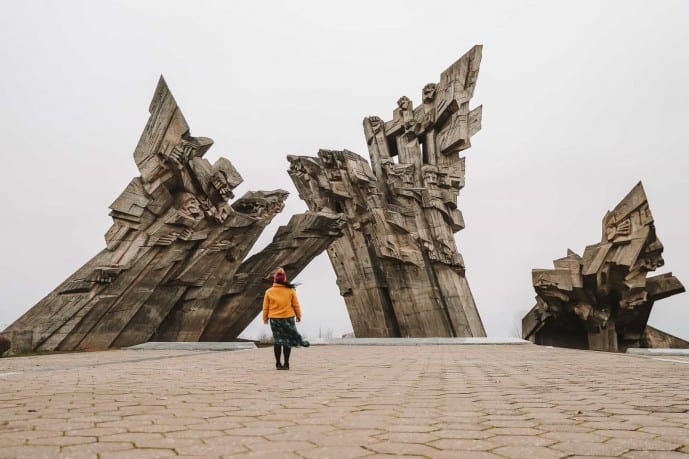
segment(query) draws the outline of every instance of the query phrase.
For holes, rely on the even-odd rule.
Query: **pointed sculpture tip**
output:
[[[644,187],[642,181],[640,180],[632,189],[628,194],[628,196],[630,196],[636,193],[641,193],[644,197],[644,199],[646,199],[646,195]],[[625,199],[627,198],[626,196]]]
[[[158,85],[158,87],[165,88],[169,91],[169,88],[163,74],[161,74],[159,78]]]
[[[154,113],[159,105],[166,97],[172,97],[169,88],[163,75],[161,74],[158,81],[153,97],[149,106],[149,113]]]

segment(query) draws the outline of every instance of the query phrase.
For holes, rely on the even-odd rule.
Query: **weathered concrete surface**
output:
[[[536,305],[522,318],[522,336],[536,344],[601,351],[624,352],[627,348],[648,347],[663,347],[680,348],[688,346],[688,342],[647,325],[654,302],[685,291],[684,286],[671,272],[648,277],[649,273],[664,265],[662,255],[664,248],[656,233],[655,224],[643,186],[640,181],[603,219],[601,242],[587,246],[582,257],[568,248],[566,257],[554,261],[554,269],[532,269],[532,281],[537,294]]]
[[[320,150],[317,157],[289,155],[290,175],[301,197],[312,211],[341,214],[346,221],[343,237],[337,239],[328,248],[328,253],[352,323],[354,333],[358,338],[401,337],[482,337],[486,334],[466,277],[464,262],[453,235],[466,226],[458,203],[459,194],[465,183],[465,158],[459,154],[471,146],[471,137],[481,129],[482,107],[469,108],[477,81],[483,47],[478,44],[441,73],[439,82],[423,86],[420,104],[415,107],[406,95],[399,98],[391,120],[385,122],[378,116],[365,117],[363,125],[371,162],[350,151]]]
[[[285,190],[251,191],[229,204],[233,191],[243,180],[229,160],[221,157],[212,164],[202,157],[214,142],[207,137],[191,137],[189,126],[162,76],[149,108],[150,116],[134,153],[134,159],[141,175],[134,178],[110,207],[113,224],[106,234],[106,248],[88,262],[2,332],[13,343],[10,352],[93,350],[126,347],[150,341],[233,341],[260,312],[263,292],[271,285],[273,270],[282,265],[292,278],[341,234],[342,221],[339,216],[308,212],[293,216],[287,226],[280,227],[268,247],[244,261],[250,250],[273,217],[283,209],[288,194]]]
[[[677,458],[689,455],[689,393],[685,387],[689,376],[689,358],[670,359],[539,347],[534,345],[488,346],[323,346],[294,350],[290,371],[274,371],[272,349],[223,352],[167,351],[113,351],[2,359],[0,365],[0,457],[33,457],[110,458],[196,456],[209,457],[334,458],[346,457],[515,458],[565,458],[586,456],[636,458]]]

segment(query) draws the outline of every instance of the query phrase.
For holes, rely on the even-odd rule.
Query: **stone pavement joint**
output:
[[[157,350],[86,352],[0,359],[0,458],[123,458],[178,457],[393,458],[570,458],[574,457],[689,458],[689,365],[643,356],[547,348],[533,345],[437,345],[429,346],[322,346],[293,350],[290,371],[275,371],[271,348],[232,352]]]

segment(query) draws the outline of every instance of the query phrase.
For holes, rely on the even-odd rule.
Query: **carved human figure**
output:
[[[398,99],[397,104],[400,109],[404,111],[407,110],[411,110],[412,106],[412,102],[407,96],[403,96]]]
[[[437,85],[434,83],[428,83],[423,87],[422,92],[422,99],[425,104],[431,104],[435,99],[437,89]]]

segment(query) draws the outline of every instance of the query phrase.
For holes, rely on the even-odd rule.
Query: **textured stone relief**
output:
[[[213,143],[210,138],[190,136],[188,125],[162,77],[149,107],[150,117],[134,152],[134,158],[141,175],[133,179],[118,198],[110,206],[113,225],[105,234],[106,247],[3,332],[12,339],[14,352],[86,349],[98,349],[131,345],[151,340],[168,341],[199,341],[207,328],[216,332],[204,334],[222,340],[233,339],[242,330],[247,316],[260,312],[260,301],[255,305],[243,301],[256,295],[253,289],[240,298],[237,315],[231,316],[221,314],[228,292],[241,293],[236,284],[237,276],[243,261],[263,230],[283,207],[288,193],[282,190],[249,192],[230,204],[234,190],[243,180],[228,159],[221,158],[212,164],[203,157]],[[293,275],[325,248],[336,232],[338,218],[310,214],[299,217],[294,239],[281,235],[285,247],[301,247],[301,255],[293,260]],[[219,314],[225,322],[221,328],[209,326]],[[302,244],[301,240],[318,239],[321,228],[324,232],[318,243]],[[262,281],[270,276],[261,271]],[[272,247],[270,253],[280,252]]]
[[[481,129],[481,107],[470,109],[469,103],[475,88],[481,57],[481,46],[476,46],[441,74],[439,83],[428,83],[422,90],[420,106],[414,107],[410,97],[403,96],[398,101],[390,122],[373,115],[364,119],[363,126],[372,165],[358,155],[349,151],[320,150],[317,157],[290,156],[290,174],[300,194],[312,211],[345,215],[345,235],[331,244],[328,253],[336,273],[341,294],[345,299],[356,337],[486,336],[466,278],[464,262],[456,246],[454,234],[464,228],[464,220],[457,206],[458,195],[465,183],[465,160],[458,154],[471,146],[471,136]]]
[[[539,344],[607,351],[623,351],[627,348],[653,345],[653,343],[672,342],[678,339],[646,326],[654,301],[686,291],[680,281],[670,273],[646,277],[664,263],[662,256],[663,246],[657,237],[654,222],[642,184],[638,183],[613,211],[608,211],[603,220],[601,242],[587,247],[582,257],[569,249],[566,257],[554,261],[555,269],[534,269],[532,273],[534,287],[537,293],[536,306],[523,318],[522,331],[523,337]]]

